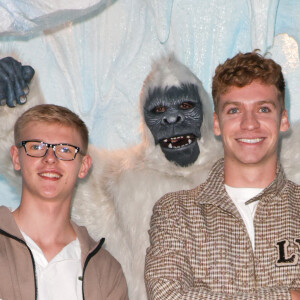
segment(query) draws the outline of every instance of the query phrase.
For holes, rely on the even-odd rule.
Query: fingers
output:
[[[24,104],[26,101],[26,96],[24,90],[26,87],[27,89],[27,84],[24,79],[23,77],[22,70],[22,64],[12,58],[8,57],[7,62],[4,66],[5,69],[10,79],[13,83],[12,82],[13,87],[13,91],[15,96],[14,101],[15,99],[18,104]],[[10,105],[7,102],[8,106],[13,105],[12,104],[11,99],[10,100],[8,96],[7,101],[11,100],[10,101]]]
[[[0,93],[1,105],[5,104],[3,100],[7,99],[6,100],[6,102],[9,107],[14,107],[14,99],[16,99],[16,96],[13,89],[13,85],[10,79],[2,65],[0,65]]]

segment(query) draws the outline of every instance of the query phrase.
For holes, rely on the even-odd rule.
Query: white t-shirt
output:
[[[41,300],[82,300],[82,280],[78,279],[82,277],[81,254],[80,244],[78,238],[67,245],[50,261],[48,262],[39,246],[27,235],[21,231],[28,246],[31,250],[35,261],[38,290],[38,299]]]
[[[253,250],[255,249],[255,237],[254,226],[253,222],[256,208],[259,201],[255,201],[247,205],[244,203],[246,202],[260,193],[264,188],[238,188],[229,186],[225,184],[226,191],[236,206],[245,224],[248,234],[250,238]]]

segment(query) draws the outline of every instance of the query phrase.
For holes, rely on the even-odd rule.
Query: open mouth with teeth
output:
[[[189,135],[175,136],[177,137],[166,138],[160,141],[160,143],[161,147],[171,149],[176,149],[185,147],[191,144],[196,140],[196,136],[192,134],[187,134]]]
[[[238,139],[238,141],[243,143],[250,144],[255,144],[260,142],[264,139],[262,138],[255,138],[249,139],[245,138],[242,138]]]
[[[58,179],[62,176],[56,173],[48,172],[45,173],[40,173],[40,176],[46,178],[51,178]]]

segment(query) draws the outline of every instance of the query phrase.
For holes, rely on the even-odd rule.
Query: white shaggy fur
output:
[[[143,120],[141,125],[143,138],[143,142],[131,148],[110,152],[100,151],[90,146],[89,150],[93,160],[93,168],[90,178],[83,183],[79,185],[73,202],[72,217],[78,223],[86,225],[94,238],[106,237],[106,247],[121,263],[128,283],[130,300],[141,300],[146,299],[146,293],[144,285],[144,262],[146,250],[149,244],[148,232],[153,205],[160,197],[169,192],[194,187],[205,179],[212,163],[220,156],[220,146],[213,136],[210,122],[212,114],[208,97],[203,88],[201,83],[185,66],[180,63],[172,56],[162,58],[153,64],[152,70],[144,83],[140,99],[141,113],[149,90],[156,86],[178,86],[182,83],[193,83],[198,87],[200,96],[204,107],[204,120],[201,130],[202,138],[199,142],[200,148],[200,156],[194,164],[185,168],[176,165],[166,159],[159,146],[155,146],[153,136]]]
[[[280,142],[280,160],[284,168],[287,178],[299,184],[300,184],[300,121],[297,121],[297,123],[294,123],[288,131],[282,134],[282,138]]]

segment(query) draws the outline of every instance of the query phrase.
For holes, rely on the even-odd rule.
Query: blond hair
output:
[[[63,125],[72,127],[76,129],[81,137],[83,146],[81,150],[82,154],[86,154],[88,146],[88,130],[85,124],[78,115],[73,112],[65,107],[60,106],[52,104],[42,104],[33,107],[24,112],[17,120],[14,127],[14,138],[16,144],[21,141],[21,136],[22,130],[29,122],[34,122],[57,123]]]

